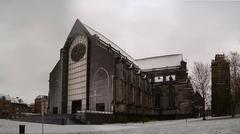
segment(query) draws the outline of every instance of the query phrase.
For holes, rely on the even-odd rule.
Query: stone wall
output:
[[[229,64],[226,60],[224,55],[216,55],[215,60],[212,61],[212,112],[213,116],[220,116],[227,115],[231,114],[231,100],[230,81],[230,71]]]
[[[154,112],[155,110],[163,119],[164,117],[162,116],[168,116],[171,118],[181,116],[189,115],[193,115],[193,108],[192,101],[193,89],[188,79],[188,76],[186,68],[186,62],[182,61],[180,66],[174,68],[173,66],[171,69],[166,68],[157,70],[157,69],[152,71],[146,72],[155,81],[153,85],[153,93],[155,97],[151,98],[153,99]],[[158,80],[158,78],[160,78],[163,80]],[[172,81],[170,80],[172,77]]]
[[[92,36],[90,48],[89,63],[89,92],[89,110],[92,111],[99,111],[112,112],[113,108],[112,102],[113,100],[113,79],[115,75],[115,56],[113,51],[105,44],[99,40],[97,36]]]
[[[49,85],[49,90],[48,109],[48,113],[51,114],[61,114],[62,110],[62,60],[59,60],[58,62],[50,74]]]
[[[115,112],[117,113],[121,113],[138,114],[143,113],[149,115],[151,115],[153,112],[151,108],[152,108],[152,100],[153,96],[152,91],[152,84],[148,82],[148,79],[144,79],[144,74],[137,74],[137,71],[122,59],[116,58],[117,62],[116,66],[116,70],[115,85],[116,83],[115,89],[116,93],[115,104]]]

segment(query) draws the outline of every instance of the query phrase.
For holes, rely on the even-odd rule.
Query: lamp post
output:
[[[43,105],[42,105],[41,105],[41,109],[42,113],[41,111],[42,115],[42,134],[44,134],[44,113],[43,108],[44,110]],[[42,102],[40,103],[42,104]]]

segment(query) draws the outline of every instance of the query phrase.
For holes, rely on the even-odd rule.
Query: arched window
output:
[[[106,69],[102,67],[95,72],[95,73],[93,77],[93,87],[91,91],[90,92],[90,97],[91,105],[90,103],[91,110],[96,111],[106,111],[106,112],[110,111],[111,105],[110,95],[112,95],[110,91],[110,80],[109,75]]]
[[[173,108],[175,105],[175,87],[171,85],[167,87],[168,92],[168,96],[169,104],[168,102],[169,106],[169,107]]]

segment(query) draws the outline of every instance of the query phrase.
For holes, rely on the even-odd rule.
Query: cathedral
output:
[[[182,54],[170,55],[139,59],[136,60],[111,41],[90,27],[77,20],[74,25],[63,47],[60,51],[60,59],[50,73],[49,84],[49,102],[48,113],[51,115],[66,115],[73,116],[84,123],[120,122],[137,121],[144,119],[154,119],[164,117],[171,117],[175,118],[179,116],[189,115],[193,114],[192,98],[193,90],[188,80],[187,70],[185,61],[183,61]]]

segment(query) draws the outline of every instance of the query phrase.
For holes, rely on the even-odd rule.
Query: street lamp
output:
[[[41,101],[41,107],[42,119],[42,134],[44,134],[44,107],[43,109],[44,104],[43,106]]]

